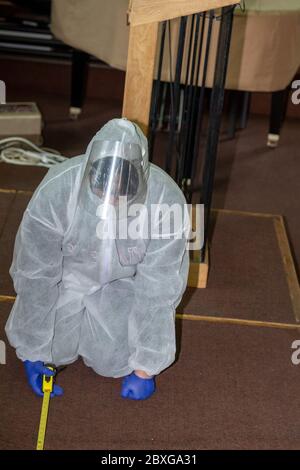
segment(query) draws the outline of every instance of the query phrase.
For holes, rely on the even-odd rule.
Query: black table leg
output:
[[[288,100],[287,101],[288,93],[288,89],[277,91],[272,93],[271,102],[271,108],[269,126],[269,130],[267,144],[269,147],[273,148],[277,147],[279,141],[281,128],[285,114]]]
[[[202,257],[204,262],[205,250],[205,246],[207,241],[213,189],[217,153],[222,112],[224,99],[224,88],[227,68],[233,19],[233,11],[232,7],[224,7],[222,10],[222,15],[218,43],[215,73],[210,105],[210,112],[208,132],[206,144],[202,182],[202,194],[201,201],[204,205],[205,216],[204,225],[204,245],[202,251]]]
[[[241,112],[240,117],[240,127],[241,129],[245,129],[246,128],[249,116],[250,105],[251,101],[251,92],[249,92],[245,91],[247,92],[242,92]]]
[[[231,90],[229,93],[229,101],[228,124],[228,129],[227,131],[229,139],[233,139],[237,130],[246,128],[247,123],[249,114],[250,100],[251,96],[250,92],[246,92],[237,90]]]

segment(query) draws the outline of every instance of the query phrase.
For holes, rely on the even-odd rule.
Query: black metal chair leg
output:
[[[239,105],[239,92],[235,90],[231,90],[229,96],[229,102],[228,123],[228,131],[227,129],[228,137],[229,139],[233,139],[235,137],[235,133],[237,128],[238,113]]]
[[[250,101],[251,97],[251,93],[249,92],[235,90],[231,90],[229,96],[229,103],[228,122],[228,126],[227,131],[229,139],[233,139],[237,130],[246,128],[249,115]]]
[[[269,131],[268,135],[267,144],[269,147],[274,148],[278,146],[280,136],[280,132],[282,125],[285,112],[287,105],[287,98],[286,100],[287,90],[285,89],[278,91],[272,93],[271,104],[271,108],[269,126]]]
[[[240,129],[244,129],[246,128],[249,116],[250,105],[251,99],[251,92],[242,92],[241,103],[240,126],[239,124]]]
[[[71,100],[69,114],[72,119],[77,119],[81,113],[86,93],[86,89],[88,70],[88,65],[89,55],[82,51],[75,49],[73,50],[72,65],[71,88]]]
[[[224,7],[222,10],[222,16],[219,35],[214,81],[211,95],[210,110],[210,121],[206,144],[204,165],[202,179],[202,193],[201,202],[204,203],[205,215],[204,226],[205,224],[204,235],[204,245],[201,254],[203,261],[205,254],[205,246],[207,241],[211,206],[215,171],[221,119],[224,97],[224,89],[228,60],[231,35],[233,18],[233,9],[230,7]]]

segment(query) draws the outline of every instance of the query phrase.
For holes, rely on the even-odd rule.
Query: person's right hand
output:
[[[26,374],[29,385],[35,394],[39,396],[43,397],[42,385],[43,375],[50,376],[54,376],[55,372],[46,367],[43,362],[39,361],[32,362],[27,359],[24,363]],[[63,390],[59,385],[54,384],[53,388],[53,392],[51,393],[51,397],[63,395]]]
[[[121,392],[121,398],[127,398],[133,400],[143,400],[147,399],[151,397],[155,391],[155,381],[154,377],[148,376],[148,378],[144,378],[140,377],[134,372],[130,374],[123,378]],[[142,373],[146,375],[148,374]]]

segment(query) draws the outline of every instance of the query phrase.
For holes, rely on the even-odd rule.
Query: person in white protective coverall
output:
[[[155,390],[155,376],[173,363],[176,351],[175,330],[175,310],[186,288],[189,264],[186,223],[183,216],[181,225],[163,228],[164,215],[148,222],[152,207],[170,207],[176,204],[184,213],[185,200],[181,190],[163,170],[148,162],[147,140],[137,125],[126,119],[113,119],[103,126],[89,144],[85,155],[72,158],[51,168],[35,192],[25,212],[16,237],[11,273],[17,297],[6,325],[6,334],[18,357],[24,362],[28,381],[36,394],[42,395],[41,384],[42,374],[53,375],[45,364],[65,365],[73,363],[79,357],[98,374],[115,378],[123,377],[121,394],[123,398],[142,399],[150,397]],[[130,209],[137,203],[142,207],[139,214],[148,214],[140,219],[144,230],[137,236],[113,236],[110,228],[125,220],[134,222],[136,215],[130,215]],[[62,395],[62,389],[56,384],[52,395]]]

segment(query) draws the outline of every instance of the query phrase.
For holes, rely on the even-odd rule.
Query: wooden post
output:
[[[201,252],[192,252],[190,258],[190,264],[188,280],[188,286],[196,288],[206,288],[207,286],[209,267],[209,254],[208,245],[205,246],[205,252],[204,261],[201,261]]]
[[[137,26],[130,26],[129,43],[127,65],[123,106],[122,116],[127,118],[137,123],[147,136],[148,130],[154,71],[155,64],[156,50],[158,27],[158,23],[150,23]]]

